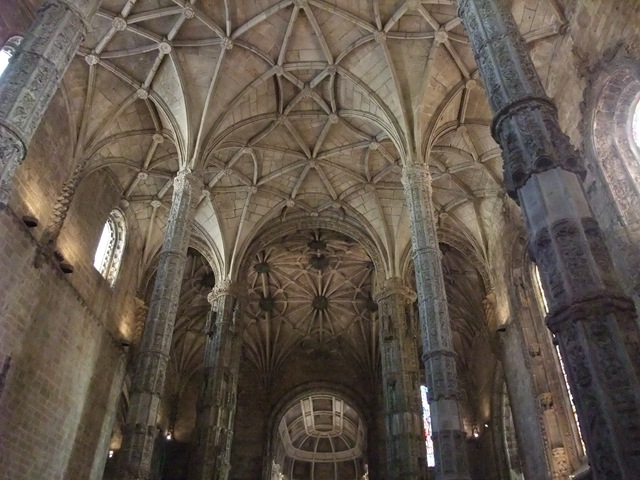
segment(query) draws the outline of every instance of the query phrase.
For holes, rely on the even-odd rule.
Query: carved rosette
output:
[[[171,207],[153,292],[132,381],[130,405],[127,421],[127,428],[123,440],[120,467],[121,478],[129,480],[149,477],[155,436],[148,433],[157,429],[156,421],[164,388],[166,373],[173,333],[188,244],[192,229],[196,201],[202,186],[201,178],[188,171],[181,171],[176,176]]]
[[[431,178],[428,166],[415,164],[405,165],[402,180],[409,211],[417,292],[427,386],[429,390],[429,401],[433,419],[434,443],[436,459],[436,479],[455,478],[459,480],[470,478],[465,440],[466,436],[461,423],[460,404],[462,397],[459,385],[456,366],[456,354],[454,350],[440,252],[438,244],[432,200]],[[436,441],[436,435],[440,435],[441,442]],[[455,476],[451,476],[448,472],[455,472]]]

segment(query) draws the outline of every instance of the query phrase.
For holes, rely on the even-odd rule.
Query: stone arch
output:
[[[640,213],[637,208],[640,197],[640,149],[632,137],[631,125],[640,97],[640,67],[636,61],[619,55],[605,64],[592,79],[590,88],[586,89],[584,103],[585,113],[582,127],[587,163],[591,174],[588,178],[586,187],[589,201],[605,234],[610,251],[618,253],[613,258],[626,291],[639,306],[640,299],[640,281],[637,277],[637,272],[640,267],[640,258],[637,254],[640,244]]]
[[[263,473],[263,480],[271,480],[274,472],[275,457],[280,443],[279,432],[279,426],[282,420],[292,406],[301,401],[315,395],[322,395],[333,396],[347,402],[364,424],[364,447],[362,451],[362,465],[367,464],[367,451],[369,428],[373,421],[372,416],[368,414],[365,400],[355,391],[346,385],[336,384],[330,384],[323,382],[314,382],[308,384],[300,385],[279,399],[272,410],[267,422],[267,461]],[[364,469],[360,474],[364,473]]]
[[[104,225],[103,230],[95,255],[94,262],[94,266],[113,288],[117,279],[120,269],[122,259],[127,239],[127,227],[124,213],[119,208],[115,208],[110,213]]]
[[[262,248],[284,236],[303,229],[323,229],[337,232],[348,236],[362,245],[373,261],[376,273],[376,283],[380,283],[385,277],[386,270],[382,252],[368,233],[359,226],[345,218],[336,218],[320,216],[307,218],[293,218],[284,222],[273,222],[256,235],[251,243],[240,256],[239,267],[233,276],[239,278],[246,278],[251,258]]]

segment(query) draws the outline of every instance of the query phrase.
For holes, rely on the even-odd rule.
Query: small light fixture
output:
[[[170,441],[171,439],[172,441],[172,434],[171,432],[167,432],[166,436],[166,440]]]
[[[73,273],[74,269],[74,268],[71,264],[67,262],[62,254],[58,251],[54,251],[53,254],[54,257],[58,262],[60,268],[63,273],[68,274]]]
[[[23,215],[22,220],[24,224],[27,228],[34,228],[38,226],[39,222],[37,218],[33,216],[29,215]]]
[[[472,430],[472,434],[474,438],[478,438],[479,436],[478,428],[475,425]]]
[[[484,425],[485,428],[488,428],[489,426],[486,422]]]
[[[112,458],[114,455],[114,450],[112,449],[110,449],[108,453],[108,458]]]
[[[66,262],[60,262],[59,266],[63,273],[68,274],[70,274],[74,272],[74,267],[70,264]]]

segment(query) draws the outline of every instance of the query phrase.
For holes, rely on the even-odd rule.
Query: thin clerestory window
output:
[[[428,390],[426,386],[421,386],[420,388],[423,418],[423,423],[427,454],[427,463],[428,467],[435,467],[435,457],[432,430],[430,407],[428,401]]]
[[[94,257],[94,266],[109,283],[112,287],[115,284],[119,271],[125,244],[125,236],[126,232],[124,216],[120,210],[116,209],[110,213],[104,227]]]
[[[0,75],[1,77],[8,66],[11,59],[14,55],[16,51],[22,40],[22,37],[18,36],[13,36],[8,40],[0,51]]]
[[[585,451],[585,448],[575,405],[574,400],[568,380],[563,359],[558,345],[554,342],[555,349],[557,354],[561,370],[568,395],[570,405],[577,428],[579,439],[582,445],[583,451]],[[536,291],[543,311],[545,315],[548,314],[549,310],[548,304],[542,285],[539,269],[534,264],[533,268]]]

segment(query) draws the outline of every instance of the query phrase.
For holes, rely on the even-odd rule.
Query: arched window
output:
[[[424,429],[427,453],[427,465],[434,468],[435,464],[434,446],[433,442],[430,409],[428,401],[428,390],[426,386],[421,386],[420,388],[422,405]]]
[[[640,97],[638,97],[635,102],[634,106],[632,107],[631,122],[631,135],[637,149],[640,149]]]
[[[126,232],[124,217],[123,213],[119,210],[115,209],[110,214],[104,226],[96,251],[94,259],[94,266],[109,283],[112,287],[114,285],[118,274],[124,249]]]
[[[8,40],[0,51],[0,77],[7,67],[11,58],[15,53],[23,38],[19,36],[13,36]]]
[[[568,395],[570,405],[575,422],[577,427],[579,439],[582,445],[583,450],[584,452],[585,448],[575,405],[573,397],[566,372],[565,366],[558,345],[554,343],[554,344],[564,381]],[[533,271],[536,291],[543,311],[545,315],[549,312],[548,304],[542,285],[539,269],[534,264]]]

